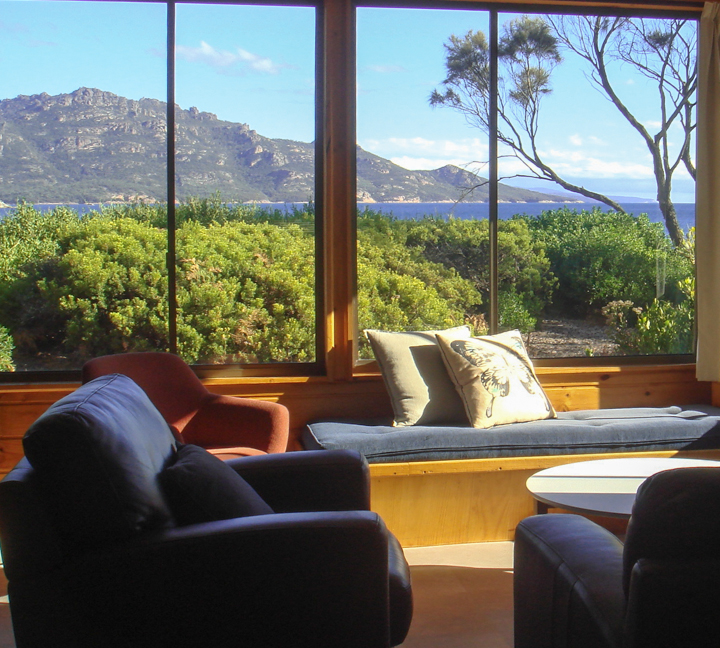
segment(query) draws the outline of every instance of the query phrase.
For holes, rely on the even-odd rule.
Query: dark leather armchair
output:
[[[179,357],[173,354],[158,352],[138,352],[103,356],[88,361],[82,368],[82,382],[86,383],[100,376],[116,373],[128,376],[142,388],[173,430],[184,442],[198,445],[223,458],[269,453],[285,452],[288,443],[289,417],[288,410],[280,404],[215,394],[208,391],[189,366]]]
[[[345,451],[298,452],[247,457],[223,462],[193,445],[178,445],[165,421],[139,387],[123,375],[109,375],[92,381],[55,404],[29,428],[23,441],[26,456],[0,484],[0,536],[17,648],[88,648],[156,648],[186,646],[261,648],[367,648],[392,646],[403,642],[413,613],[408,566],[399,545],[376,514],[369,511],[368,467],[361,455]],[[179,525],[181,512],[169,495],[167,474],[177,467],[189,448],[199,452],[222,474],[220,482],[202,466],[183,474],[195,487],[184,485],[190,509],[197,509],[207,521]],[[213,511],[238,497],[255,499],[259,508],[231,518]],[[217,487],[228,476],[244,485],[239,495]]]
[[[586,518],[574,515],[540,515],[525,519],[516,530],[514,580],[516,648],[704,648],[720,646],[720,616],[717,611],[720,594],[720,468],[683,468],[658,473],[644,482],[639,490],[624,542]]]

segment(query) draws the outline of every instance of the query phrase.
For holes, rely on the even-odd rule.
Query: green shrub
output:
[[[607,319],[611,339],[618,344],[620,351],[625,354],[635,355],[656,354],[688,354],[693,352],[693,340],[694,312],[693,304],[687,300],[678,305],[667,301],[655,299],[647,308],[634,307],[632,302],[626,301],[613,302],[602,310]]]
[[[545,212],[536,217],[522,216],[517,218],[527,223],[537,238],[545,244],[552,272],[558,279],[558,287],[553,304],[553,311],[567,315],[583,317],[598,314],[605,305],[613,301],[632,301],[635,305],[645,308],[657,298],[677,304],[684,299],[677,287],[679,282],[693,274],[693,266],[684,249],[674,249],[661,223],[651,223],[646,215],[634,216],[630,214],[602,211],[597,208],[579,211],[564,208]]]
[[[525,307],[521,298],[513,290],[500,293],[498,299],[498,310],[499,328],[504,331],[517,329],[526,334],[537,329],[537,319],[531,316]]]
[[[23,203],[0,223],[0,362],[4,367],[77,366],[89,357],[116,351],[168,349],[167,208],[163,205],[110,206],[81,217],[63,206],[44,214]],[[315,244],[313,207],[285,211],[223,203],[218,196],[177,205],[176,286],[178,350],[187,361],[196,363],[306,361],[315,360]],[[691,344],[693,294],[687,286],[693,265],[692,243],[675,251],[661,230],[644,218],[591,210],[578,213],[566,209],[546,212],[540,217],[519,217],[498,224],[499,317],[501,328],[531,332],[545,312],[564,308],[587,315],[606,305],[615,339],[626,353],[684,352]],[[367,209],[359,215],[357,264],[359,327],[392,330],[431,329],[470,323],[483,334],[490,287],[488,221],[429,218],[405,222]],[[657,256],[666,259],[666,291],[656,299]],[[362,337],[361,353],[370,353]]]
[[[0,371],[11,372],[15,370],[13,359],[14,344],[13,339],[9,331],[4,327],[0,326]]]
[[[483,304],[489,304],[490,285],[489,262],[489,225],[487,220],[468,220],[433,218],[402,221],[365,209],[358,220],[359,240],[383,250],[386,258],[413,259],[414,267],[407,266],[403,271],[420,279],[429,287],[439,287],[438,268],[464,279],[476,294],[461,298],[451,297],[451,304],[464,310],[464,320],[476,320],[483,314]],[[498,236],[498,258],[500,294],[514,294],[513,308],[524,310],[523,322],[525,327],[540,315],[551,298],[556,281],[549,269],[549,261],[545,255],[543,244],[533,240],[528,224],[518,220],[500,222]],[[359,281],[363,280],[359,270]]]
[[[688,354],[694,352],[695,315],[695,280],[693,275],[677,282],[676,289],[681,296],[678,304],[665,300],[655,299],[646,307],[636,306],[630,300],[610,302],[603,310],[611,337],[619,346],[621,352],[629,354]],[[677,252],[685,255],[690,262],[694,263],[695,241],[695,231],[693,227],[689,232],[683,245]]]
[[[178,336],[180,350],[185,358],[195,362],[272,362],[283,361],[306,362],[315,359],[314,239],[303,232],[303,228],[293,224],[281,227],[266,223],[253,223],[236,222],[204,227],[196,222],[186,221],[178,231]]]
[[[462,277],[453,269],[428,259],[420,247],[408,245],[408,223],[366,211],[358,221],[358,307],[359,329],[374,328],[388,330],[417,330],[440,329],[474,321],[480,313],[482,297],[470,281]],[[361,357],[372,357],[367,342],[362,335],[359,340]]]

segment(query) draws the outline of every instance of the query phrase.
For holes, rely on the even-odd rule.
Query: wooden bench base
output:
[[[720,460],[720,450],[689,452],[668,451],[660,452],[616,453],[444,461],[370,464],[372,509],[381,515],[388,527],[398,538],[404,547],[513,540],[516,525],[523,519],[535,513],[534,500],[525,486],[526,480],[536,471],[553,466],[579,461],[625,457],[668,457],[677,456]]]

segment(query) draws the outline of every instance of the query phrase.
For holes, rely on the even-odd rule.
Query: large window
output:
[[[335,381],[352,378],[357,347],[361,360],[371,357],[361,329],[419,330],[470,323],[478,334],[520,329],[533,358],[585,360],[609,356],[684,357],[694,351],[694,166],[696,13],[628,17],[559,14],[533,3],[528,14],[504,12],[499,2],[458,9],[356,7],[348,0],[305,6],[267,6],[237,2],[0,1],[0,371],[25,381],[78,369],[90,356],[139,350],[173,350],[193,365],[222,366],[224,375],[326,374]]]
[[[311,363],[316,361],[314,165],[315,115],[315,12],[314,8],[184,4],[91,2],[5,2],[0,2],[0,100],[0,199],[4,202],[0,230],[0,363],[5,371],[76,370],[89,356],[139,350],[173,350],[193,364]]]
[[[519,328],[533,358],[686,354],[694,352],[694,148],[697,23],[690,19],[496,13],[477,11],[360,8],[358,12],[358,268],[360,328],[419,330],[470,323],[478,334]],[[371,353],[360,336],[361,358]]]

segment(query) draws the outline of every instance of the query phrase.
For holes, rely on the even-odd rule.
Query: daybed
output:
[[[563,405],[559,414],[539,381],[519,331],[507,331],[495,335],[472,337],[467,325],[441,331],[365,331],[380,370],[393,409],[392,421],[321,421],[309,424],[301,440],[306,450],[352,449],[361,452],[371,464],[372,508],[382,516],[404,546],[414,546],[513,539],[516,524],[534,512],[534,502],[525,485],[527,478],[540,469],[578,460],[624,456],[720,456],[720,409],[703,405],[679,407],[583,410]],[[653,404],[666,403],[653,396]],[[693,402],[680,397],[677,403]]]
[[[486,429],[455,425],[415,426],[393,427],[390,421],[322,421],[309,424],[302,437],[303,447],[308,450],[349,449],[361,452],[370,463],[477,459],[671,450],[697,450],[720,449],[720,408],[703,405],[681,407],[602,409],[558,413],[556,418],[502,425]]]
[[[720,408],[704,405],[678,407],[610,409],[559,412],[556,418],[497,426],[489,429],[476,429],[468,426],[448,425],[392,427],[391,421],[319,421],[308,425],[301,439],[306,450],[352,449],[361,452],[369,460],[372,479],[372,508],[382,516],[404,546],[413,546],[512,539],[518,522],[534,512],[534,503],[525,486],[526,479],[536,471],[553,465],[597,457],[640,456],[690,456],[720,459]]]

